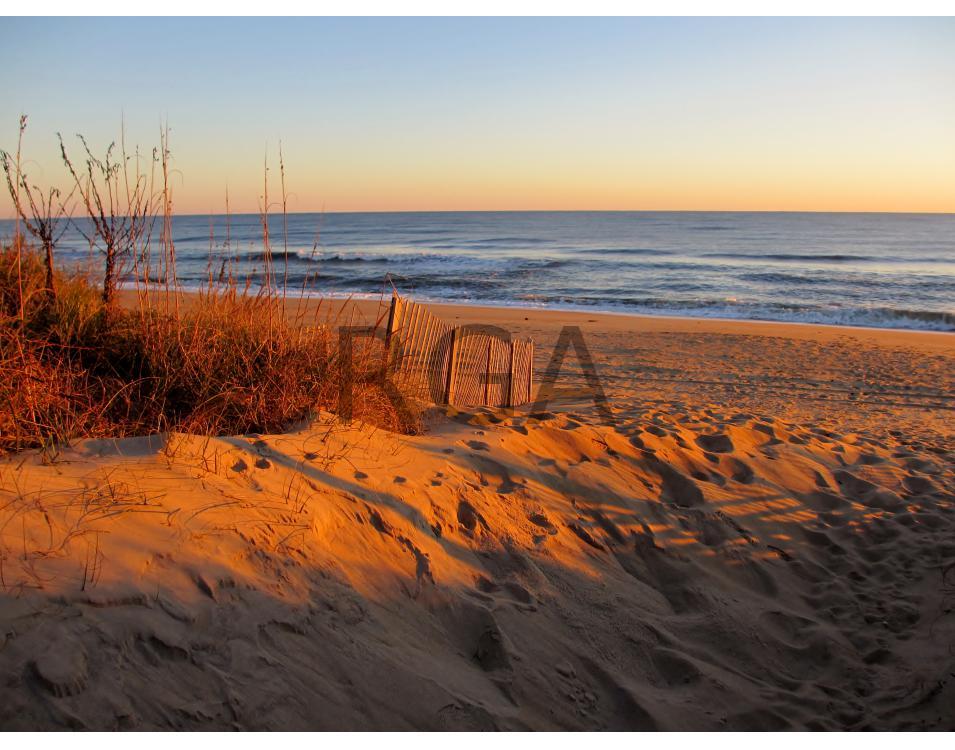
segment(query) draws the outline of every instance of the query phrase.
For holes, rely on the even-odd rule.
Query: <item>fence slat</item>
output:
[[[534,345],[531,339],[504,339],[467,326],[455,326],[440,319],[423,305],[394,295],[391,302],[385,336],[385,363],[394,379],[417,397],[457,405],[504,407],[517,406],[529,402],[532,394]]]
[[[456,371],[456,341],[458,329],[451,329],[450,336],[447,375],[447,384],[445,390],[445,403],[449,404],[453,403]]]

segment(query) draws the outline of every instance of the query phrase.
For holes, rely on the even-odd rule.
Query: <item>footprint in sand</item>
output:
[[[826,490],[832,489],[829,483],[825,478],[819,471],[813,470],[813,478],[816,486]]]
[[[483,602],[478,604],[464,600],[458,600],[454,608],[439,609],[436,613],[439,619],[443,621],[446,629],[457,642],[460,649],[471,656],[481,669],[487,672],[497,673],[502,676],[510,671],[512,659],[515,655],[513,644],[502,631],[492,611],[486,604],[494,602],[493,598],[476,588],[470,592]]]
[[[635,447],[640,450],[645,452],[651,454],[655,453],[655,449],[648,447],[642,439],[638,435],[634,435],[629,438],[629,442]]]
[[[939,474],[940,470],[933,462],[918,458],[913,458],[905,462],[908,469],[921,473],[934,474]]]
[[[655,459],[651,466],[661,479],[661,497],[665,502],[669,502],[681,507],[687,508],[701,506],[704,502],[704,496],[701,489],[693,480],[671,466]]]
[[[589,531],[582,526],[576,523],[568,523],[567,526],[578,538],[591,547],[597,550],[604,552],[606,551],[606,547],[590,534]]]
[[[885,510],[898,510],[903,507],[903,503],[897,494],[844,470],[840,470],[833,473],[835,478],[844,495],[865,505]]]
[[[752,430],[760,432],[768,436],[769,440],[765,442],[765,445],[773,445],[780,444],[782,441],[776,436],[776,432],[772,426],[760,423],[756,423],[751,426]]]
[[[847,500],[832,493],[822,490],[801,495],[806,505],[814,510],[824,512],[849,508],[851,504]]]
[[[709,547],[720,547],[733,536],[730,532],[736,530],[727,528],[727,524],[718,516],[710,516],[701,511],[688,511],[687,524],[701,543]]]
[[[482,707],[460,700],[459,702],[446,705],[439,709],[436,715],[437,727],[442,731],[462,731],[475,732],[497,731],[501,730],[490,713]]]
[[[482,632],[478,639],[474,657],[483,670],[490,672],[510,669],[511,659],[509,645],[500,630],[495,624]]]
[[[533,603],[534,598],[528,590],[516,582],[506,581],[501,583],[497,583],[483,576],[479,576],[476,582],[476,588],[484,594],[492,595],[495,599],[515,602],[526,605]]]
[[[479,472],[481,479],[482,485],[487,486],[491,485],[489,479],[493,479],[499,481],[495,491],[501,494],[509,494],[522,487],[524,482],[519,478],[515,481],[511,476],[509,471],[506,466],[490,459],[482,457],[474,457],[475,467]]]
[[[903,478],[902,483],[903,487],[909,492],[915,494],[926,494],[934,492],[936,489],[934,482],[927,477],[915,475],[911,475]]]
[[[726,461],[726,465],[730,472],[731,479],[742,484],[751,484],[755,478],[755,474],[753,470],[748,464],[741,460],[730,456]]]
[[[546,515],[542,513],[533,513],[528,516],[528,520],[535,525],[545,530],[548,535],[556,535],[558,531],[556,527],[554,526]]]
[[[691,477],[696,480],[709,482],[720,486],[724,486],[726,481],[725,478],[718,474],[710,474],[701,470],[691,471]]]
[[[729,453],[733,451],[734,447],[732,441],[728,435],[719,433],[710,435],[701,435],[696,438],[695,442],[705,451],[713,453]]]
[[[30,665],[33,674],[40,686],[57,698],[64,698],[80,694],[87,689],[89,673],[87,655],[79,641],[70,638],[51,643]]]
[[[699,681],[702,675],[700,671],[687,657],[675,650],[660,647],[653,650],[651,657],[652,664],[660,679],[669,687],[674,687],[691,684]]]
[[[469,534],[473,534],[479,525],[489,531],[488,525],[482,515],[469,503],[465,501],[461,501],[458,506],[457,513],[457,518],[458,522],[464,531]]]

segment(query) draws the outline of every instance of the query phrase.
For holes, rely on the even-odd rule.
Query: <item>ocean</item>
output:
[[[743,213],[715,212],[437,212],[429,213],[310,213],[288,215],[287,240],[281,215],[269,216],[277,274],[281,280],[288,262],[288,289],[298,294],[307,278],[310,294],[376,296],[395,289],[418,300],[605,311],[643,314],[787,321],[843,325],[955,331],[955,214]],[[196,288],[230,256],[242,261],[241,275],[251,273],[254,283],[262,281],[263,255],[261,220],[256,215],[174,217],[173,228],[180,281],[185,288]],[[60,240],[59,259],[78,263],[89,257],[89,244],[74,226]],[[0,222],[0,237],[12,236],[12,222]]]

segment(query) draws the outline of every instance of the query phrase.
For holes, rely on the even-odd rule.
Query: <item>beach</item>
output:
[[[421,435],[403,435],[322,415],[283,434],[204,437],[176,434],[92,441],[0,458],[0,676],[0,725],[5,729],[621,729],[626,730],[953,729],[955,613],[955,336],[949,333],[436,304],[429,308],[447,322],[489,324],[534,339],[536,384],[543,382],[558,340],[584,342],[594,368],[582,367],[572,344],[555,380],[553,397],[511,410],[429,406]],[[338,322],[374,323],[388,300],[324,303]]]

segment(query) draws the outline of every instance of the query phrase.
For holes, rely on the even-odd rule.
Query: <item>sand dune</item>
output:
[[[503,321],[536,337],[541,370],[560,326],[571,319],[583,327],[609,396],[614,423],[605,425],[573,370],[558,383],[573,388],[542,410],[434,409],[425,435],[406,437],[323,418],[286,435],[204,438],[176,435],[120,441],[87,441],[55,454],[16,456],[0,464],[3,599],[0,603],[0,725],[4,728],[726,729],[955,728],[955,611],[955,450],[951,441],[955,346],[951,337],[788,326],[499,311]],[[449,317],[479,314],[465,308],[447,308]]]

